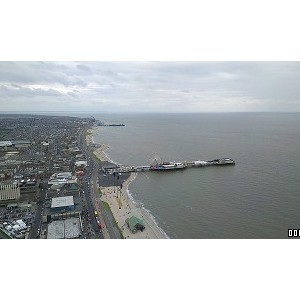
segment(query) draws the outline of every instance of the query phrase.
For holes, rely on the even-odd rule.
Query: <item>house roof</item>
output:
[[[137,217],[133,215],[134,216],[130,216],[132,217],[126,219],[126,223],[127,223],[130,229],[131,230],[137,229],[134,227],[138,224],[144,225],[142,224],[144,223],[142,219],[140,219]]]
[[[65,197],[60,197],[52,198],[51,204],[51,208],[53,208],[64,207],[73,205],[74,207],[74,201],[73,196],[63,196]]]

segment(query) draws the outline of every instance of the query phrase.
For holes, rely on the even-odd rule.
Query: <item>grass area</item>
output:
[[[12,238],[1,229],[0,230],[0,236],[4,239],[10,239]]]
[[[101,188],[99,186],[98,188],[98,193],[101,198],[102,195]]]
[[[116,226],[120,234],[122,240],[123,238],[124,240],[124,237],[121,230],[116,222],[115,218],[114,217],[112,212],[108,203],[104,201],[102,201],[103,206],[104,210],[109,211],[113,217],[114,221],[115,228]]]
[[[101,163],[101,160],[93,153],[92,152],[93,159]]]
[[[123,233],[122,232],[118,226],[118,229],[120,233],[121,239],[124,239]]]
[[[102,200],[103,207],[106,211],[110,211],[111,213],[111,210],[108,203],[103,201]]]

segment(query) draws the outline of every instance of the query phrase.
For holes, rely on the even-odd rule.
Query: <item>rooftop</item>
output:
[[[137,228],[136,226],[139,224],[143,226],[143,222],[144,223],[142,219],[140,219],[137,217],[133,215],[134,216],[130,216],[132,217],[126,219],[126,222],[132,232],[136,232]]]
[[[51,204],[51,208],[55,208],[69,206],[74,206],[74,201],[73,196],[63,196],[65,197],[60,197],[52,198]]]
[[[69,218],[71,219],[67,219],[64,221],[65,229],[65,237],[66,239],[79,237],[79,236],[81,233],[80,226],[80,222],[79,218]]]
[[[63,239],[64,237],[64,220],[57,220],[59,221],[54,221],[49,224],[48,223],[48,228],[47,239]]]
[[[87,161],[85,160],[79,160],[81,161],[76,161],[75,164],[77,166],[81,166],[82,165],[87,166]]]
[[[12,142],[10,141],[0,141],[0,147],[11,146],[12,146]]]
[[[80,222],[79,218],[69,218],[71,219],[52,221],[48,226],[47,240],[48,239],[67,239],[76,238],[80,237],[81,233]]]

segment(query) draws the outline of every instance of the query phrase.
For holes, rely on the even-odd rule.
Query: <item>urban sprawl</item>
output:
[[[92,143],[91,130],[96,121],[93,117],[86,118],[51,116],[23,115],[0,115],[0,238],[59,239],[82,238],[126,238],[124,225],[125,224],[130,233],[141,232],[145,229],[142,220],[128,212],[125,223],[121,225],[117,223],[108,203],[101,201],[101,186],[114,188],[114,193],[121,193],[122,186],[129,176],[130,172],[123,172],[115,165],[107,161],[101,161],[94,153],[98,146]]]

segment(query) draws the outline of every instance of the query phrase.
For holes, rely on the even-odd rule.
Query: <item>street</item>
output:
[[[40,233],[39,230],[41,227],[43,211],[45,205],[45,201],[47,190],[47,183],[43,182],[42,185],[42,189],[40,192],[39,199],[37,202],[37,210],[35,216],[34,223],[33,221],[32,227],[29,234],[28,238],[32,239],[36,239]]]
[[[96,221],[94,213],[95,209],[93,198],[96,196],[91,194],[92,177],[96,172],[97,174],[97,168],[95,168],[96,163],[93,158],[92,158],[88,149],[83,139],[84,139],[84,134],[83,136],[84,131],[83,130],[80,134],[79,139],[79,146],[86,157],[88,164],[86,171],[86,173],[82,178],[82,189],[83,189],[87,208],[92,227],[95,233],[96,238],[100,238],[102,239],[104,238],[103,233],[99,231],[98,225]]]

